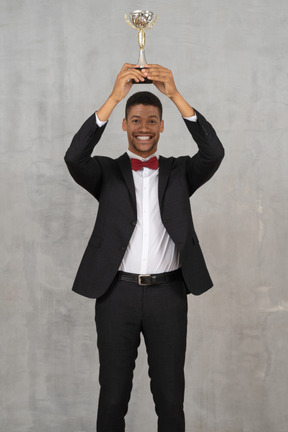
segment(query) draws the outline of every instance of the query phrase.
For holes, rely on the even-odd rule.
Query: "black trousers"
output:
[[[185,423],[183,407],[184,399],[184,368],[186,345],[187,321],[187,299],[186,290],[180,273],[179,280],[154,286],[139,286],[130,282],[115,280],[108,292],[96,301],[96,324],[100,366],[99,378],[100,388],[97,421],[97,432],[125,432],[125,416],[128,410],[128,405],[132,388],[133,373],[141,332],[144,337],[147,351],[152,393],[158,418],[158,432],[185,432]]]

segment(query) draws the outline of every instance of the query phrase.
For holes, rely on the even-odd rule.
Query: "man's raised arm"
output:
[[[97,111],[97,115],[100,121],[108,121],[109,118],[112,112],[117,105],[129,92],[133,84],[132,80],[135,80],[137,82],[143,82],[144,80],[143,74],[135,68],[139,67],[139,65],[125,63],[117,76],[113,89],[110,95],[107,100],[101,108]]]
[[[195,111],[186,101],[178,91],[175,84],[172,72],[170,70],[158,65],[146,65],[142,71],[143,75],[149,79],[153,80],[153,83],[159,90],[173,101],[184,119],[187,126],[193,138],[198,146],[199,151],[194,156],[187,160],[187,164],[186,169],[190,195],[211,178],[218,168],[224,156],[224,149],[215,131],[212,126],[200,113]]]
[[[157,89],[171,99],[174,103],[180,112],[183,117],[191,117],[195,115],[195,111],[186,101],[178,91],[176,87],[172,72],[170,70],[159,65],[152,65],[147,65],[142,69],[143,75],[149,79],[153,80],[153,84],[157,87]]]
[[[104,126],[100,128],[96,121],[95,114],[88,118],[75,135],[66,153],[64,158],[70,173],[76,182],[97,197],[97,189],[101,179],[101,168],[96,158],[91,157],[92,152],[99,141],[105,128]],[[102,107],[97,112],[98,119],[102,122],[107,122],[113,110],[116,106],[128,93],[133,85],[132,80],[137,82],[144,81],[143,74],[135,68],[139,65],[129,64],[128,63],[123,66],[116,79],[112,92]]]

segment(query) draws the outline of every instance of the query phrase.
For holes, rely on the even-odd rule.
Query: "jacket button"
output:
[[[134,226],[136,226],[137,222],[138,221],[133,221],[130,223]]]
[[[127,250],[126,249],[126,246],[122,246],[121,249],[123,251]]]

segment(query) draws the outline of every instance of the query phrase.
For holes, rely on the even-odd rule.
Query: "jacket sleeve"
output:
[[[91,117],[90,116],[75,135],[65,155],[64,159],[67,165],[69,171],[74,180],[80,185],[97,198],[98,198],[101,179],[101,166],[96,158],[91,157],[94,148],[99,141],[106,127],[106,125],[99,127],[96,122],[95,112]]]
[[[224,156],[224,149],[215,131],[210,123],[205,118],[202,114],[195,110],[197,117],[197,122],[194,122],[184,119],[188,129],[196,143],[199,150],[194,156],[187,159],[186,172],[189,188],[189,192],[190,196],[201,186],[205,183],[212,177],[219,167]]]

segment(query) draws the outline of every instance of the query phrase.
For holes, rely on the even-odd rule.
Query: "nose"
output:
[[[148,131],[149,131],[149,124],[145,122],[141,122],[140,124],[139,131],[143,132]]]

